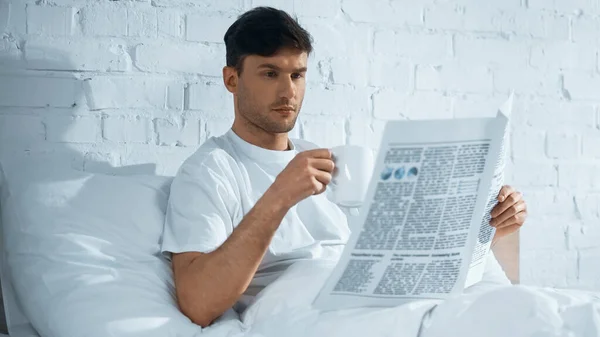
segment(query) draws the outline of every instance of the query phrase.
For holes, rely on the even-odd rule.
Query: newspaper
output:
[[[497,202],[497,196],[504,181],[504,167],[507,154],[509,126],[513,98],[512,94],[498,111],[496,117],[417,121],[389,121],[386,125],[367,194],[358,216],[351,220],[352,233],[337,265],[312,305],[324,310],[370,306],[394,306],[419,299],[444,299],[461,291],[482,279],[495,228],[489,226],[490,212]]]

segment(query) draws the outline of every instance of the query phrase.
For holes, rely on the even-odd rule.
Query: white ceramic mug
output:
[[[335,163],[335,168],[330,185],[332,189],[334,202],[339,205],[344,207],[359,208],[363,202],[368,188],[374,166],[374,160],[372,151],[368,148],[356,145],[343,145],[332,148],[333,159]]]

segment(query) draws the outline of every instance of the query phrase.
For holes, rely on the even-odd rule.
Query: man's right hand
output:
[[[284,207],[290,208],[307,197],[323,193],[326,189],[326,186],[330,183],[335,166],[330,149],[316,149],[299,153],[286,167],[278,176],[267,192],[282,202]]]

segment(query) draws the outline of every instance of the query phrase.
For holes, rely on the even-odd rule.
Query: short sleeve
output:
[[[208,158],[186,161],[179,170],[172,183],[166,213],[161,251],[165,257],[170,258],[172,253],[193,252],[208,253],[218,248],[232,232],[234,227],[232,215],[239,204],[230,176],[226,171],[228,167],[212,155],[208,154]]]

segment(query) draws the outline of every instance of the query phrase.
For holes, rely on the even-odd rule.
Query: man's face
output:
[[[293,49],[283,49],[273,56],[265,57],[254,55],[247,56],[244,60],[242,72],[237,83],[236,102],[239,114],[248,122],[269,133],[286,133],[293,129],[300,111],[305,92],[307,64],[307,54]]]

